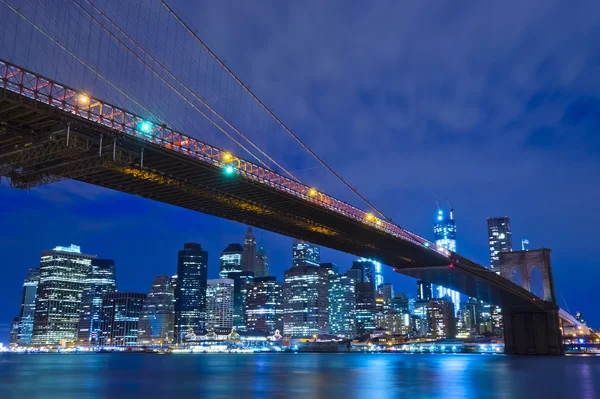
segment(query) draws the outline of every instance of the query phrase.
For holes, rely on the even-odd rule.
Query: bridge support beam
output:
[[[559,307],[551,302],[544,302],[544,309],[503,309],[505,350],[505,354],[516,355],[563,355],[564,351],[562,339],[562,334],[560,328]]]

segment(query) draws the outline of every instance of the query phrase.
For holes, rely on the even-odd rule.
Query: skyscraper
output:
[[[435,242],[438,247],[440,246],[452,252],[456,252],[456,227],[452,208],[449,212],[448,216],[445,216],[444,211],[439,208],[434,226]],[[436,298],[442,298],[448,295],[452,300],[456,314],[460,308],[460,293],[456,291],[440,286],[437,286],[436,289],[437,293]]]
[[[113,260],[105,259],[93,259],[87,276],[84,290],[82,296],[82,311],[80,317],[78,328],[78,340],[81,345],[97,345],[101,334],[100,317],[102,306],[102,296],[106,293],[116,291],[116,283],[115,264]]]
[[[319,247],[313,244],[298,240],[294,240],[293,245],[293,267],[302,266],[319,266],[320,262],[320,251]]]
[[[233,308],[233,327],[240,331],[246,331],[246,304],[248,284],[253,282],[254,277],[252,272],[241,272],[230,272],[226,277],[234,281]]]
[[[265,277],[269,276],[269,258],[263,245],[261,245],[256,255],[255,272],[255,278]]]
[[[220,258],[220,269],[219,278],[228,278],[228,275],[233,272],[242,272],[242,258],[244,250],[241,244],[237,244],[233,243],[228,245],[221,253]]]
[[[329,329],[331,334],[351,338],[356,335],[356,300],[355,281],[347,276],[343,275],[339,275],[330,279],[329,290]]]
[[[388,312],[393,310],[394,292],[392,283],[385,283],[381,284],[377,290],[377,297],[382,299],[381,304],[381,308],[377,310],[384,313]]]
[[[432,288],[431,283],[429,283],[423,280],[418,280],[417,283],[417,300],[420,301],[428,301],[432,299]]]
[[[138,340],[139,320],[146,294],[142,293],[120,292],[107,292],[102,297],[101,327],[102,333],[100,340],[100,344],[104,346],[127,346],[136,345]]]
[[[256,261],[256,241],[255,237],[251,228],[249,227],[245,236],[244,239],[243,251],[241,260],[242,264],[242,271],[245,271],[255,273]]]
[[[376,288],[378,278],[376,262],[369,259],[362,258],[353,262],[351,269],[360,271],[360,275],[359,280],[356,281],[357,283],[362,282],[372,282]],[[383,281],[381,276],[381,278],[381,284]]]
[[[96,256],[82,254],[79,246],[72,245],[68,247],[57,246],[52,250],[43,252],[40,261],[40,278],[37,291],[33,329],[31,345],[58,345],[62,342],[74,342],[78,337],[78,324],[82,308],[82,295],[85,288],[92,261]]]
[[[317,262],[317,266],[295,266],[284,272],[284,279],[283,294],[284,300],[283,323],[283,330],[285,335],[293,337],[306,337],[315,334],[325,334],[329,332],[328,297],[328,286],[329,278],[328,269],[319,267]]]
[[[376,327],[376,317],[375,286],[373,282],[361,282],[356,284],[356,327],[357,335],[362,336],[360,335],[370,334]]]
[[[254,282],[248,284],[247,291],[246,314],[246,322],[248,331],[259,332],[267,334],[272,334],[277,330],[283,330],[283,324],[282,318],[283,314],[283,301],[282,284],[276,281],[274,276],[254,278]]]
[[[234,293],[234,279],[210,279],[207,283],[207,328],[212,328],[231,329],[233,325]]]
[[[20,344],[18,342],[18,337],[19,327],[20,317],[18,316],[14,316],[10,325],[9,330],[9,347],[14,347]]]
[[[456,338],[456,324],[454,306],[450,297],[446,296],[440,299],[431,300],[427,308],[428,326],[429,326],[428,337],[435,339]]]
[[[183,250],[179,250],[178,257],[177,280],[175,292],[175,333],[178,344],[181,342],[190,329],[196,334],[201,334],[204,329],[204,324],[206,316],[206,296],[208,253],[202,250],[201,244],[196,243],[186,243]]]
[[[18,344],[21,346],[27,346],[31,344],[31,342],[35,312],[35,308],[39,278],[39,268],[29,270],[28,278],[24,281],[22,295],[18,331]]]
[[[175,310],[175,303],[173,286],[171,277],[164,275],[159,275],[153,280],[151,289],[147,295],[143,305],[139,320],[138,337],[138,343],[144,344],[157,345],[169,344],[173,342],[174,338]]]
[[[512,237],[510,221],[509,217],[495,217],[487,219],[490,254],[490,261],[491,269],[497,269],[500,263],[499,256],[500,252],[512,252]]]

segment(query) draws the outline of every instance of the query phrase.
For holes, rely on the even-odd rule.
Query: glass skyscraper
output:
[[[442,247],[452,252],[456,252],[456,227],[452,208],[447,216],[442,209],[438,209],[434,227],[435,242],[437,246]],[[455,291],[441,286],[437,286],[436,289],[437,293],[436,298],[442,298],[447,295],[451,298],[454,305],[455,315],[460,308],[460,292]]]
[[[356,284],[356,331],[359,336],[371,333],[376,327],[376,311],[375,290],[375,286],[373,282],[361,282]]]
[[[247,292],[246,313],[246,322],[248,331],[265,333],[266,334],[272,334],[277,330],[283,330],[282,316],[283,314],[283,301],[282,284],[276,281],[274,276],[263,277],[255,278],[253,283],[248,284]]]
[[[376,287],[379,279],[383,284],[383,278],[377,272],[377,266],[375,261],[368,259],[361,258],[360,260],[354,261],[351,270],[358,270],[360,271],[357,275],[353,274],[357,272],[351,272],[352,277],[358,276],[357,283],[362,282],[372,282]],[[381,266],[379,263],[379,271],[381,271]]]
[[[328,269],[319,267],[317,262],[317,266],[296,266],[284,272],[283,296],[284,300],[283,321],[283,330],[285,335],[293,337],[307,337],[316,334],[325,334],[329,333],[328,290],[329,274]]]
[[[352,338],[356,335],[356,300],[355,281],[347,276],[343,275],[339,275],[330,279],[329,290],[329,325],[330,333],[335,335]]]
[[[490,261],[491,269],[497,269],[499,266],[499,262],[500,252],[512,252],[512,236],[510,220],[508,217],[495,217],[487,219],[490,254]]]
[[[265,277],[269,276],[269,258],[263,245],[261,245],[256,255],[255,273],[255,277]]]
[[[78,327],[78,340],[81,345],[98,345],[101,333],[100,316],[102,305],[102,296],[106,293],[116,291],[116,283],[115,264],[113,260],[105,259],[93,259],[86,280],[86,284],[82,296],[82,310]]]
[[[298,240],[294,240],[293,245],[293,254],[292,259],[293,263],[293,267],[302,266],[320,266],[320,248],[313,244]]]
[[[244,239],[243,251],[241,260],[242,266],[242,271],[245,271],[255,273],[256,259],[256,241],[255,237],[251,228],[249,227],[245,236]]]
[[[242,257],[244,250],[242,244],[230,244],[221,252],[220,259],[220,269],[219,278],[228,278],[228,275],[233,272],[242,272]]]
[[[201,244],[195,243],[186,243],[183,250],[179,250],[178,257],[177,279],[175,293],[175,329],[176,339],[178,343],[182,342],[186,334],[191,331],[197,335],[203,333],[206,316],[206,296],[208,253],[202,250]]]
[[[102,335],[100,339],[100,344],[104,346],[127,346],[136,345],[138,340],[139,320],[146,294],[141,293],[121,292],[110,292],[103,295],[102,300],[101,325]]]
[[[22,297],[19,320],[18,331],[17,335],[18,337],[17,341],[20,346],[26,346],[30,345],[33,331],[33,325],[35,313],[35,308],[39,278],[39,268],[29,270],[28,278],[24,282],[23,286]]]
[[[241,271],[243,272],[232,272],[228,273],[227,278],[234,280],[233,309],[233,327],[240,331],[246,331],[246,302],[248,285],[254,281],[254,277],[252,272]]]
[[[153,280],[151,288],[145,299],[140,316],[138,336],[138,342],[144,344],[156,345],[169,344],[173,342],[174,338],[175,310],[174,290],[171,277],[164,275],[159,275]]]
[[[68,247],[55,247],[52,251],[43,251],[40,262],[40,278],[37,291],[33,329],[31,344],[36,346],[51,345],[57,345],[76,341],[78,337],[78,324],[82,308],[82,295],[85,289],[92,261],[96,256],[82,254],[79,246],[72,245]]]
[[[209,279],[207,283],[207,328],[231,329],[233,325],[234,291],[234,279]]]

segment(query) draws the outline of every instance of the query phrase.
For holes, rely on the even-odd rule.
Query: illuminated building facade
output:
[[[372,282],[375,288],[379,287],[378,286],[378,282],[380,279],[382,284],[383,278],[378,276],[380,275],[377,272],[377,266],[378,262],[373,261],[369,259],[362,258],[354,262],[350,270],[357,270],[360,272],[355,276],[358,276],[358,280],[355,282],[360,283]],[[381,269],[381,265],[379,264],[379,270]],[[354,276],[356,275],[350,273]]]
[[[283,331],[286,336],[295,337],[307,337],[316,334],[325,334],[329,333],[328,288],[329,276],[327,268],[322,268],[318,266],[296,266],[284,272],[283,297],[284,301],[283,320]]]
[[[385,313],[393,310],[394,294],[393,285],[390,283],[381,284],[377,290],[377,299],[381,298],[381,301],[378,301],[378,310],[377,308],[378,313]]]
[[[9,347],[14,347],[18,345],[18,337],[20,318],[19,316],[15,316],[12,320],[9,330]]]
[[[320,248],[313,244],[298,240],[294,240],[293,247],[293,252],[292,261],[293,267],[304,266],[320,266]]]
[[[356,331],[358,336],[369,334],[376,328],[376,305],[375,286],[373,282],[360,282],[355,284],[356,294]]]
[[[233,308],[233,327],[240,331],[247,331],[246,322],[246,305],[248,285],[254,281],[254,277],[252,272],[241,271],[243,272],[231,272],[226,276],[234,281]]]
[[[49,345],[53,346],[76,341],[78,337],[78,324],[82,308],[82,296],[85,289],[92,261],[96,256],[82,254],[79,246],[72,245],[68,247],[55,247],[52,251],[43,251],[40,262],[40,274],[36,300],[34,321],[31,344],[36,346]]]
[[[196,243],[186,243],[183,250],[179,250],[178,257],[177,279],[175,291],[175,333],[177,342],[180,343],[191,329],[196,334],[201,334],[204,329],[204,325],[206,317],[206,297],[207,275],[208,253],[202,250],[201,245]]]
[[[29,270],[28,278],[24,282],[23,287],[18,329],[18,344],[21,346],[26,346],[30,345],[33,331],[33,326],[38,285],[39,281],[39,268]]]
[[[434,225],[435,242],[438,247],[442,247],[452,252],[456,252],[456,228],[455,221],[453,217],[453,210],[450,211],[447,217],[443,210],[439,208]],[[460,307],[460,292],[455,291],[441,286],[437,286],[435,290],[437,294],[435,298],[442,298],[448,295],[452,300],[456,314]]]
[[[508,217],[494,217],[494,218],[487,218],[490,255],[490,261],[491,269],[497,269],[500,264],[500,252],[512,252],[512,236],[510,220]]]
[[[261,245],[256,255],[255,272],[255,278],[269,277],[269,258],[263,245]]]
[[[431,283],[429,283],[423,280],[418,280],[417,283],[417,300],[420,301],[428,301],[432,299],[432,287]]]
[[[255,273],[256,265],[256,241],[255,237],[251,228],[249,227],[246,234],[244,238],[243,251],[241,260],[242,266],[242,271],[250,272]]]
[[[247,290],[246,313],[246,323],[248,331],[269,334],[274,334],[276,330],[283,331],[283,288],[281,283],[276,281],[274,276],[256,277],[253,282],[249,284]]]
[[[101,346],[131,346],[137,344],[139,327],[139,320],[146,294],[142,293],[120,292],[110,292],[103,295],[101,318],[101,326],[102,334],[100,340]]]
[[[102,308],[102,296],[106,293],[116,291],[116,283],[115,264],[113,260],[105,259],[92,259],[90,270],[86,278],[86,282],[82,297],[82,311],[80,317],[78,328],[78,342],[82,345],[97,345],[101,334],[100,315]]]
[[[344,275],[339,275],[330,279],[329,290],[329,325],[330,333],[336,335],[351,338],[356,335],[356,296],[355,281],[349,277]]]
[[[227,278],[230,273],[238,272],[242,272],[242,256],[244,252],[244,247],[240,244],[230,244],[221,252],[220,259],[220,269],[219,278]]]
[[[428,337],[434,339],[439,339],[456,338],[456,323],[454,307],[451,299],[447,296],[443,298],[431,300],[427,307],[428,329],[429,327]]]
[[[233,327],[234,297],[234,279],[209,279],[207,285],[207,328],[230,329]]]
[[[139,320],[138,337],[138,343],[153,345],[160,345],[173,343],[174,339],[175,311],[175,306],[174,291],[171,277],[164,275],[159,275],[153,280],[151,289],[147,295],[143,305]]]

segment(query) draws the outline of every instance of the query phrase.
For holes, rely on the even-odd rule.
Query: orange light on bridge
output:
[[[382,224],[381,220],[377,219],[376,222],[376,224],[380,226]]]
[[[80,94],[78,98],[78,102],[82,104],[88,104],[90,101],[90,97],[84,94]]]
[[[230,153],[227,152],[223,154],[223,160],[226,161],[230,161],[234,158],[233,157]]]
[[[317,191],[316,189],[312,188],[309,191],[309,196],[316,196],[318,192]]]
[[[374,219],[374,218],[373,214],[369,213],[367,214],[366,215],[366,219],[369,221],[373,221]]]

